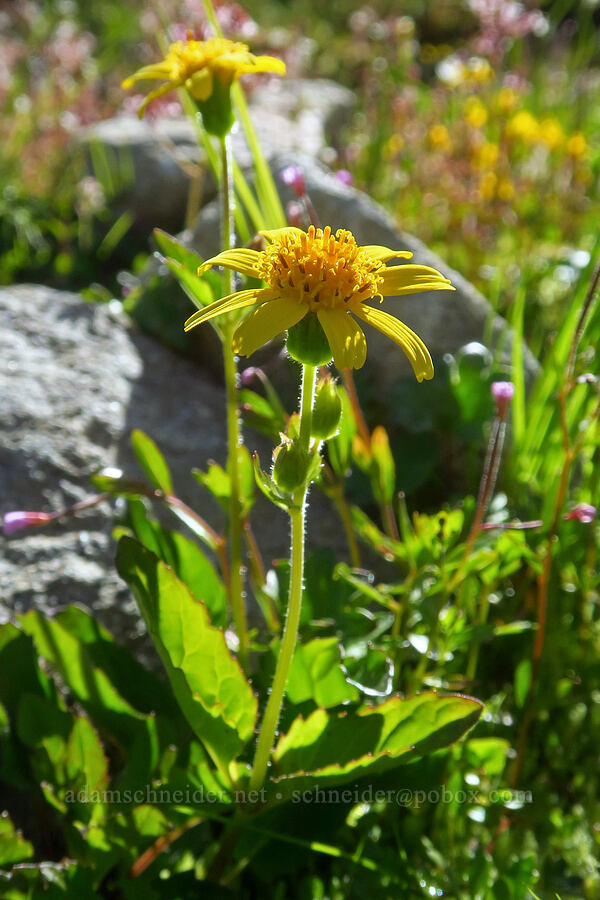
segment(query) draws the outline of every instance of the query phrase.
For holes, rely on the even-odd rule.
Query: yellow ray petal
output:
[[[359,369],[364,365],[367,350],[365,337],[361,328],[346,311],[339,309],[322,309],[317,312],[319,321],[324,330],[332,352],[335,364],[338,369],[349,368]]]
[[[413,255],[411,251],[395,251],[380,245],[364,245],[359,248],[367,253],[372,257],[382,262],[386,262],[390,259],[395,258],[411,259]]]
[[[161,96],[182,85],[180,82],[167,82],[151,92],[145,97],[138,110],[138,116],[141,120],[149,103]]]
[[[259,234],[266,238],[270,242],[277,240],[279,240],[287,234],[292,234],[301,235],[305,233],[301,229],[291,226],[287,226],[282,228],[277,229],[265,230],[259,231]]]
[[[353,310],[356,315],[389,337],[401,347],[411,363],[418,381],[420,382],[424,379],[430,380],[434,373],[433,364],[428,349],[420,338],[407,326],[396,318],[377,308],[371,307],[364,304]]]
[[[239,248],[225,251],[206,261],[197,269],[200,276],[213,266],[223,266],[237,271],[245,275],[252,277],[258,277],[257,263],[261,255],[259,251],[243,248]]]
[[[200,324],[213,318],[263,301],[272,299],[272,291],[265,289],[257,289],[238,292],[218,300],[201,310],[199,310],[189,317],[184,324],[184,330],[187,331]]]
[[[248,314],[238,325],[234,334],[233,343],[233,351],[247,357],[274,337],[299,322],[308,312],[308,305],[299,303],[294,300],[280,297],[262,305]]]
[[[265,55],[254,57],[249,60],[245,61],[238,67],[236,67],[239,74],[263,73],[273,73],[285,75],[286,71],[285,63],[280,59],[273,56]]]
[[[172,65],[164,61],[162,62],[148,65],[140,69],[131,76],[125,79],[121,84],[122,89],[128,89],[134,86],[135,83],[141,80],[158,79],[170,79],[172,72]]]
[[[394,296],[430,290],[455,290],[450,281],[435,269],[427,266],[410,264],[390,267],[380,270],[383,280],[381,287],[381,293],[385,296]]]

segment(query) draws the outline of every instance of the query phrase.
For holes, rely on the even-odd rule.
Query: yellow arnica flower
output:
[[[330,227],[322,229],[310,226],[308,233],[293,227],[261,232],[268,244],[265,250],[237,249],[225,251],[200,266],[199,275],[214,265],[220,265],[265,282],[267,286],[238,292],[219,300],[193,314],[185,324],[186,331],[215,317],[248,307],[254,307],[237,326],[233,342],[233,351],[247,357],[272,338],[295,325],[308,314],[316,315],[327,339],[336,366],[340,369],[362,367],[366,358],[366,338],[356,319],[372,325],[396,342],[405,352],[419,381],[433,378],[433,367],[430,355],[423,341],[409,328],[399,320],[369,303],[375,299],[434,290],[454,290],[449,280],[432,267],[409,264],[386,266],[386,262],[396,257],[408,259],[413,254],[376,245],[358,246],[353,235],[347,230],[338,230],[334,236]]]
[[[253,56],[246,44],[222,38],[216,38],[205,41],[189,40],[171,44],[163,61],[142,67],[122,83],[123,89],[128,89],[141,80],[162,80],[166,82],[154,90],[144,99],[138,113],[141,118],[149,102],[183,85],[196,100],[205,101],[213,94],[215,77],[226,87],[243,74],[272,72],[281,75],[285,74],[285,65],[283,61],[272,56]]]

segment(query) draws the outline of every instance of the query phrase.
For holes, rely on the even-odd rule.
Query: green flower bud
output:
[[[332,360],[332,353],[326,336],[316,314],[309,312],[296,324],[288,330],[287,343],[287,349],[290,356],[299,362],[312,366],[325,365]]]
[[[274,464],[272,476],[277,487],[284,492],[291,493],[306,484],[311,463],[311,456],[302,449],[299,442],[282,436],[284,441],[274,450]]]
[[[316,393],[313,409],[311,432],[312,436],[321,440],[325,440],[333,436],[337,431],[342,411],[342,403],[335,382],[331,377],[327,376],[317,384]]]
[[[231,81],[214,77],[212,94],[205,100],[196,99],[197,106],[201,113],[203,125],[206,132],[222,139],[230,132],[235,120],[231,97]]]

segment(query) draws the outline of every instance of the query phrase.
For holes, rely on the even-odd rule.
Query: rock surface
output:
[[[193,467],[204,467],[210,457],[224,463],[225,453],[224,399],[221,387],[205,372],[129,326],[119,309],[85,303],[78,296],[35,285],[0,289],[0,415],[4,426],[0,435],[0,515],[13,510],[55,511],[94,494],[87,476],[108,464],[141,475],[130,446],[130,432],[140,427],[159,444],[173,472],[175,490],[213,523],[219,513],[189,473]],[[77,602],[96,612],[118,638],[133,640],[142,633],[134,602],[114,570],[114,542],[110,533],[115,516],[108,503],[77,517],[0,540],[0,612],[3,616],[35,606],[46,611]],[[267,562],[288,552],[286,515],[265,502],[253,519]],[[314,495],[315,511],[310,536],[313,545],[340,547],[338,518],[325,499]],[[268,464],[270,447],[261,446],[263,466]],[[176,519],[169,519],[170,527],[177,528]],[[252,434],[250,448],[256,447]]]
[[[81,131],[79,141],[89,159],[89,168],[99,176],[107,165],[114,181],[115,196],[109,201],[114,215],[129,209],[135,214],[135,228],[148,234],[155,226],[178,231],[185,220],[191,173],[204,157],[198,150],[196,129],[188,118],[139,119],[128,114],[103,121]],[[327,146],[329,139],[347,119],[355,103],[354,93],[327,79],[274,79],[261,80],[250,96],[249,109],[262,149],[268,159],[282,151],[303,153],[317,158]],[[243,168],[249,168],[253,159],[240,126],[233,131],[233,148],[236,159]],[[212,179],[205,170],[201,189],[205,201],[215,194]]]
[[[279,173],[292,162],[302,167],[311,200],[321,223],[331,225],[334,230],[341,227],[351,229],[359,244],[379,244],[395,249],[408,249],[414,254],[413,262],[432,266],[451,279],[455,292],[437,291],[386,299],[385,308],[407,324],[423,339],[433,356],[442,357],[448,353],[453,354],[470,342],[482,341],[490,329],[492,350],[501,349],[500,357],[509,362],[512,337],[512,330],[503,318],[494,314],[486,298],[458,272],[453,270],[417,238],[398,229],[392,217],[366,194],[343,183],[325,166],[305,155],[283,153],[272,157],[271,164],[281,196],[286,203],[293,198],[292,190],[280,181]],[[378,386],[386,391],[393,387],[399,376],[411,374],[410,366],[396,344],[369,326],[365,326],[368,348],[368,368]],[[183,234],[182,238],[206,258],[215,255],[219,249],[218,209],[215,204],[210,204],[201,211],[194,229]],[[528,380],[534,379],[540,366],[528,349],[524,346],[524,363]]]

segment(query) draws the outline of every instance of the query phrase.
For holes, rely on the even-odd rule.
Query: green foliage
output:
[[[96,489],[128,501],[119,525],[119,571],[135,595],[165,671],[145,667],[90,616],[74,606],[48,618],[33,609],[0,626],[0,778],[8,812],[0,816],[0,894],[12,900],[103,897],[126,900],[199,897],[386,898],[442,895],[455,899],[595,898],[599,892],[597,735],[600,724],[598,525],[562,518],[576,501],[598,503],[598,359],[600,307],[593,304],[574,353],[572,343],[600,249],[597,231],[597,44],[592,5],[544,4],[551,25],[547,37],[504,38],[478,66],[484,76],[448,86],[437,63],[479,57],[484,23],[458,3],[406,3],[401,13],[387,0],[358,8],[303,0],[292,8],[261,4],[255,15],[288,28],[265,37],[267,44],[311,53],[310,74],[333,75],[356,89],[359,106],[334,164],[352,167],[354,179],[482,290],[515,331],[509,358],[485,338],[436,363],[436,380],[423,386],[401,377],[385,397],[365,375],[357,380],[367,422],[344,388],[336,388],[343,409],[339,424],[312,433],[327,442],[323,468],[316,453],[310,476],[332,501],[331,529],[346,532],[349,564],[322,547],[306,558],[300,628],[265,791],[248,795],[255,740],[281,652],[291,575],[288,561],[263,562],[253,543],[256,489],[283,510],[297,512],[279,471],[276,480],[244,446],[239,449],[240,509],[247,549],[251,661],[246,675],[238,665],[228,606],[230,520],[219,532],[176,496],[167,461],[149,436],[135,431],[132,443],[146,481],[111,468],[92,477]],[[0,283],[24,276],[71,288],[97,279],[89,298],[110,300],[120,266],[128,266],[125,308],[138,322],[183,353],[194,347],[181,328],[190,303],[201,309],[223,294],[220,275],[196,275],[201,258],[169,233],[154,231],[163,274],[137,279],[143,265],[129,210],[110,217],[107,208],[133,175],[125,162],[92,147],[93,179],[86,183],[80,159],[65,166],[63,112],[82,100],[86,121],[110,113],[121,75],[154,58],[157,22],[130,0],[40,6],[33,31],[17,10],[8,14],[18,52],[0,122],[4,150],[0,190]],[[252,186],[234,161],[235,217],[240,245],[262,228],[285,225],[284,214],[238,84],[232,95],[256,165]],[[508,378],[516,387],[498,485],[484,518],[489,529],[471,534],[479,479],[494,410],[490,384]],[[237,395],[246,423],[274,440],[297,438],[297,423],[261,369],[255,384]],[[229,516],[232,486],[229,467],[204,460],[193,476]],[[288,351],[322,362],[322,334],[306,334],[308,318],[289,334]],[[75,40],[97,39],[75,71],[57,43],[66,22]],[[529,385],[522,338],[540,359],[541,375]],[[177,517],[180,533],[154,518],[149,503]],[[533,116],[533,132],[515,137],[514,115]],[[160,9],[170,23],[190,16],[171,0]],[[89,81],[102,78],[102,107],[95,108]],[[218,153],[206,140],[207,165],[218,170]],[[546,606],[539,600],[547,571]]]
[[[120,541],[117,559],[118,572],[134,591],[147,627],[154,640],[161,657],[177,700],[190,724],[218,766],[225,771],[230,762],[238,755],[252,734],[256,717],[256,700],[238,665],[228,650],[223,632],[211,625],[206,607],[155,555],[133,540],[125,537]]]

